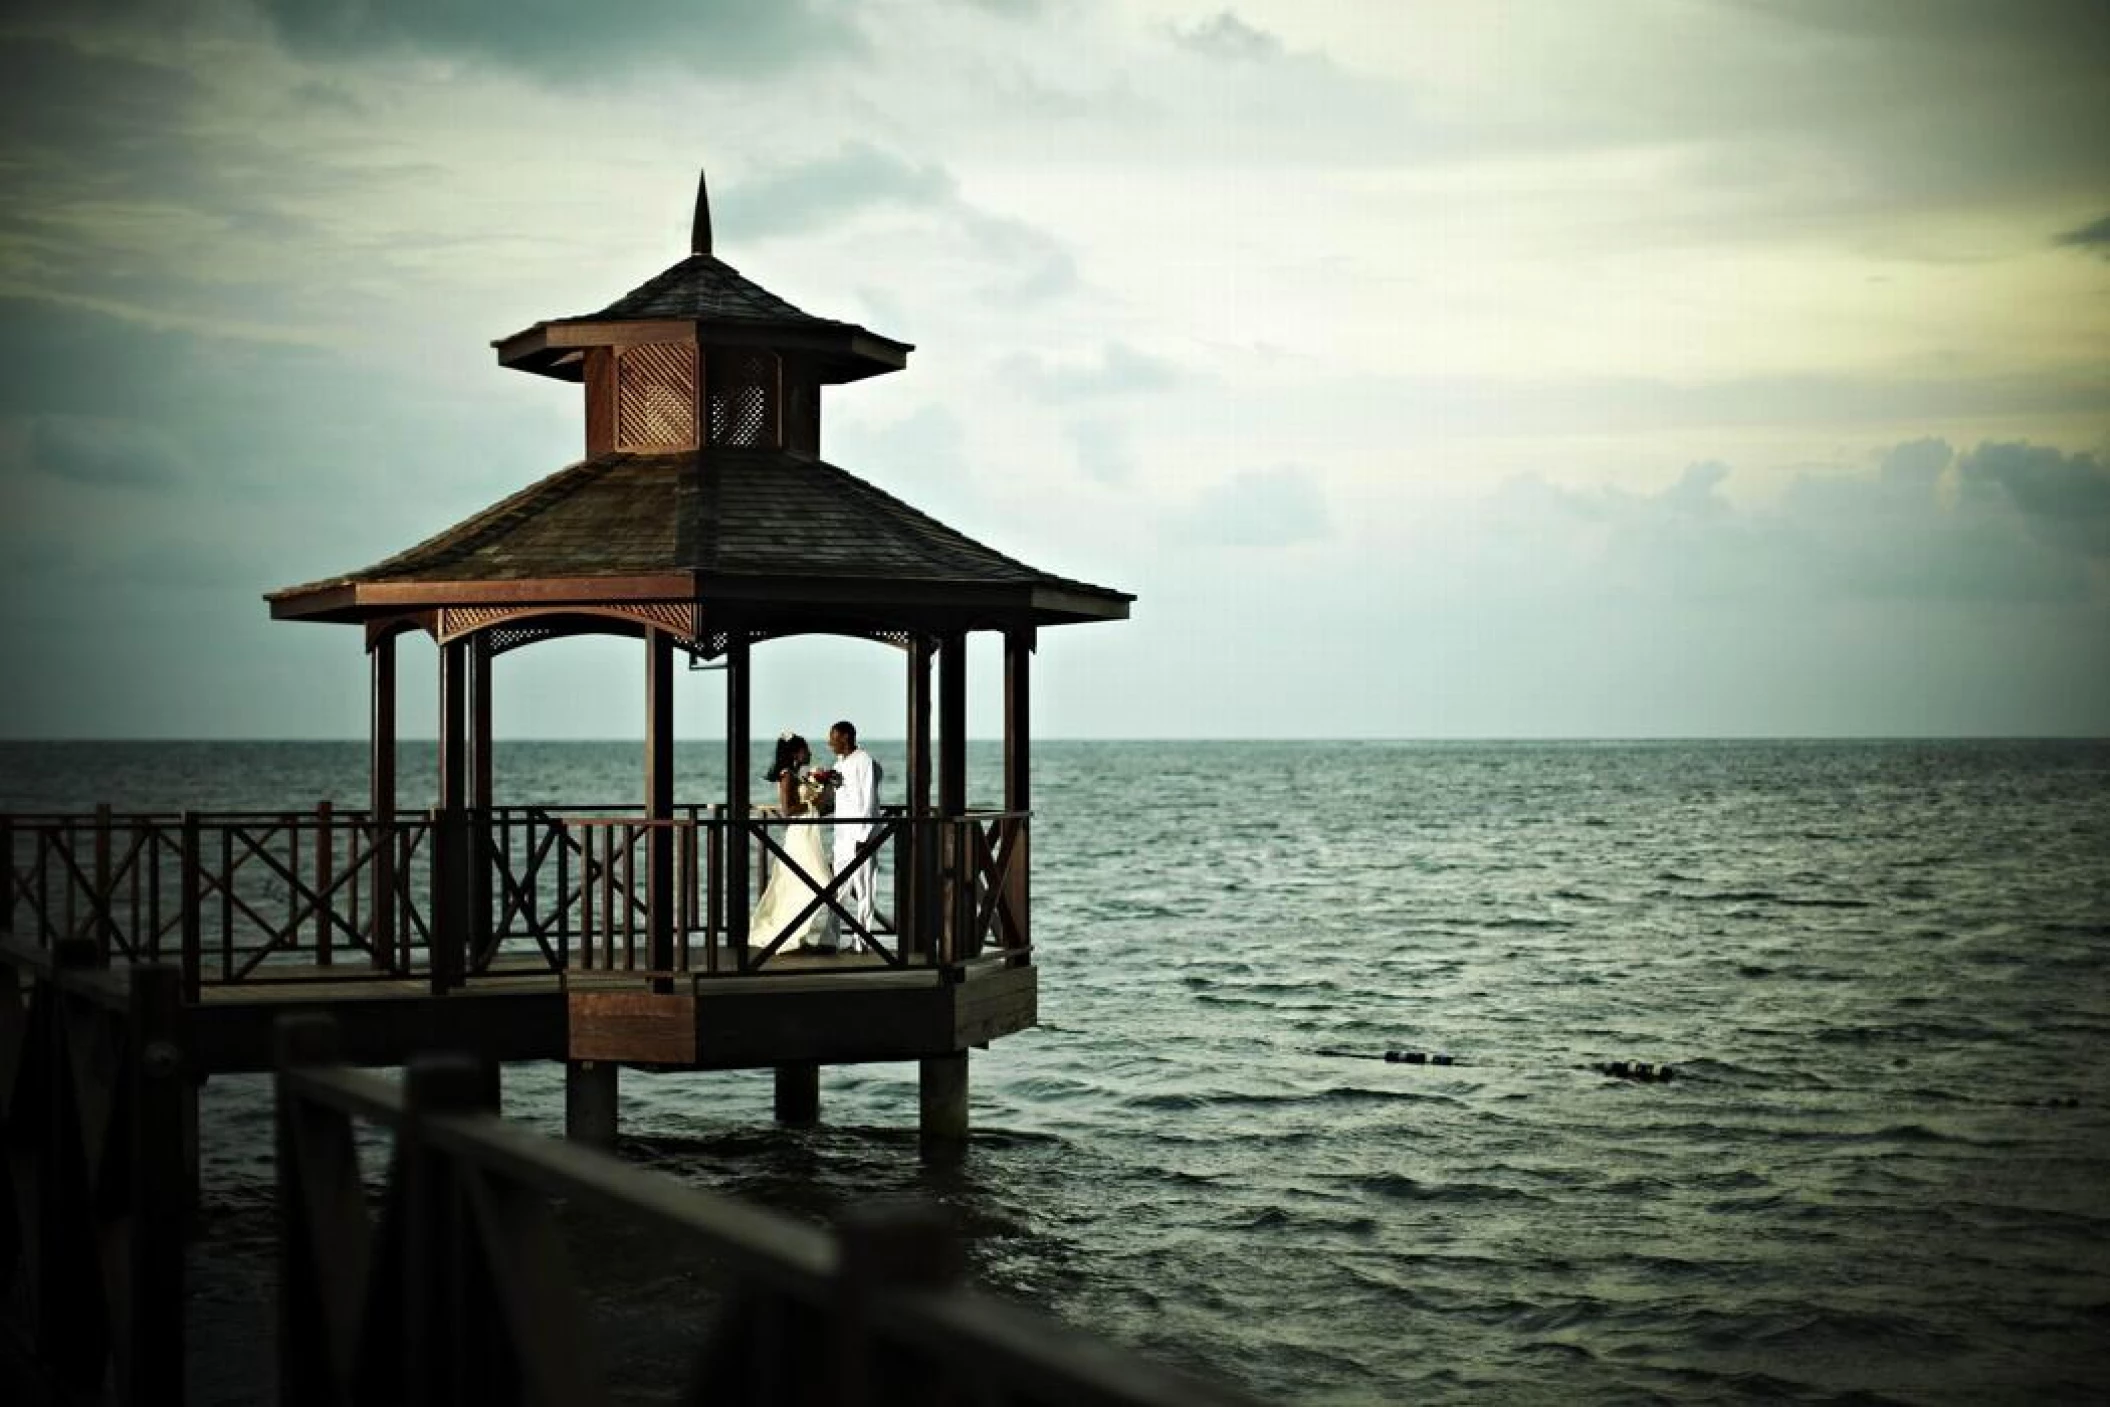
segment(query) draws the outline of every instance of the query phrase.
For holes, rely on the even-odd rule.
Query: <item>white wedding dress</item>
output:
[[[802,820],[816,814],[810,805],[799,814],[803,823],[770,828],[770,833],[806,877],[802,878],[772,853],[769,879],[751,920],[748,944],[758,950],[773,942],[832,879],[832,869],[822,838],[823,826]],[[778,951],[834,947],[835,932],[827,905],[819,905],[785,938]]]

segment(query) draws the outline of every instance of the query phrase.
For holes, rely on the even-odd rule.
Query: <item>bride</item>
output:
[[[784,933],[783,951],[834,953],[835,933],[826,905],[819,905],[789,932],[792,922],[833,878],[819,824],[803,823],[775,828],[791,865],[774,856],[771,875],[750,924],[749,943],[764,948]],[[800,774],[812,761],[807,741],[795,733],[785,732],[779,737],[768,779],[776,784],[779,814],[786,818],[805,818],[819,815],[828,790],[821,780]]]

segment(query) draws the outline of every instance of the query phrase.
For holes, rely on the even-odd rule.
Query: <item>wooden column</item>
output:
[[[817,1122],[819,1106],[818,1063],[810,1060],[775,1065],[774,1070],[774,1115],[777,1122],[788,1125],[809,1125]]]
[[[673,740],[674,692],[673,639],[666,631],[649,630],[646,638],[644,808],[648,822],[671,822],[674,812],[674,757]],[[670,824],[658,824],[647,830],[647,863],[646,926],[650,967],[656,972],[669,973],[675,968],[674,835]],[[656,991],[672,992],[671,978],[660,978],[653,983]]]
[[[725,921],[735,952],[737,969],[745,971],[748,963],[747,940],[750,917],[750,881],[748,826],[751,790],[749,729],[750,647],[743,633],[729,632],[726,654],[726,841],[724,867]]]
[[[919,1130],[924,1155],[942,1157],[956,1154],[964,1145],[969,1133],[968,1099],[969,1087],[969,1058],[966,1050],[942,1056],[922,1058],[919,1062]]]
[[[439,663],[439,803],[431,815],[428,919],[430,988],[437,997],[459,984],[473,940],[468,817],[468,695],[470,691],[470,645],[464,638],[441,645]]]
[[[1026,625],[1005,632],[1004,717],[1004,808],[1007,812],[1025,813],[1031,810],[1030,789],[1030,664],[1036,641],[1034,628]],[[1018,820],[1004,822],[1013,850],[1009,875],[1010,898],[1014,920],[999,935],[1008,947],[1030,944],[1030,829],[1022,813]]]
[[[943,817],[956,817],[966,809],[965,738],[966,730],[966,658],[967,636],[963,631],[944,635],[938,657],[938,811]]]
[[[932,796],[932,709],[931,664],[934,643],[927,635],[912,635],[908,650],[905,804],[911,823],[898,867],[896,910],[908,952],[921,954],[933,949],[936,837],[928,825]]]
[[[603,1147],[614,1145],[618,1134],[619,1090],[619,1066],[614,1062],[570,1060],[566,1064],[565,1101],[567,1138]]]
[[[444,810],[460,809],[467,804],[468,759],[467,710],[469,647],[466,640],[456,640],[440,646],[439,673],[439,807]]]
[[[373,827],[371,873],[371,918],[370,955],[373,966],[382,968],[390,965],[396,925],[396,837],[394,827],[396,804],[396,662],[395,637],[389,634],[376,641],[370,651],[370,817]]]
[[[966,809],[966,633],[953,632],[943,636],[938,657],[938,814],[942,823],[944,880],[933,932],[943,931],[947,938],[940,949],[946,960],[956,962],[965,956],[967,938],[960,916],[972,878],[971,859],[965,848],[960,817]]]
[[[467,640],[468,690],[468,804],[476,813],[469,825],[469,845],[465,861],[468,867],[470,928],[470,968],[490,950],[493,920],[493,847],[496,839],[493,816],[492,670],[493,660],[490,633],[482,630]]]
[[[480,632],[468,640],[469,690],[469,747],[470,775],[468,804],[480,810],[488,810],[493,804],[492,709],[492,647],[489,632]]]
[[[1034,631],[1030,626],[1006,631],[1004,646],[1004,806],[1007,811],[1024,811],[1030,808],[1030,662],[1035,643]]]

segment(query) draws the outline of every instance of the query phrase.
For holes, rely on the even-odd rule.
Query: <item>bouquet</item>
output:
[[[841,774],[833,769],[819,768],[808,772],[800,783],[799,796],[805,806],[819,810],[827,810],[833,788],[841,782]]]

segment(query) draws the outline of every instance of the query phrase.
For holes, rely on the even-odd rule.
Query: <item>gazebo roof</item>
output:
[[[689,340],[742,343],[764,341],[777,350],[807,353],[824,381],[838,383],[903,368],[913,345],[882,336],[854,323],[812,315],[757,284],[713,254],[707,186],[700,175],[690,255],[596,312],[544,320],[493,344],[503,365],[572,381],[583,377],[580,348],[643,341]]]
[[[928,610],[961,611],[1042,624],[1126,618],[1131,594],[1045,573],[975,541],[835,465],[784,451],[713,447],[708,453],[604,454],[575,463],[419,544],[362,570],[269,593],[273,615],[286,618],[357,620],[381,613],[443,606],[676,596],[789,617],[855,616],[870,624],[902,625]]]

